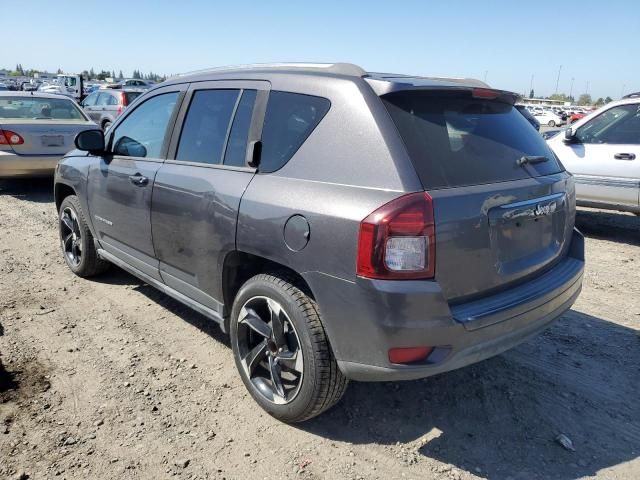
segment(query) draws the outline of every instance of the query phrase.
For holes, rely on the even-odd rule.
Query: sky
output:
[[[0,68],[14,69],[18,62],[25,68],[76,73],[86,69],[123,71],[126,77],[135,69],[169,75],[218,66],[270,62],[348,62],[357,64],[369,71],[435,76],[472,77],[487,81],[492,87],[528,94],[532,82],[537,97],[554,94],[560,69],[558,92],[577,96],[588,91],[594,99],[609,96],[615,99],[626,93],[640,90],[640,64],[637,60],[640,2],[635,0],[527,1],[413,1],[359,2],[326,0],[313,2],[255,1],[217,2],[213,0],[147,0],[71,1],[29,0],[20,21],[2,22],[0,29],[3,47],[0,51]]]

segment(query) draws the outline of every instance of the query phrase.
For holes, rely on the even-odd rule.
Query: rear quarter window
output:
[[[266,173],[276,171],[286,164],[317,126],[330,108],[330,101],[326,98],[295,93],[276,91],[270,91],[262,134],[262,150],[259,171]]]
[[[553,153],[542,138],[521,114],[510,104],[489,100],[472,98],[469,92],[402,92],[385,95],[382,99],[394,122],[405,144],[412,162],[425,189],[434,189],[509,181],[557,173],[563,170]],[[522,167],[516,162],[524,156],[546,156],[548,161]]]

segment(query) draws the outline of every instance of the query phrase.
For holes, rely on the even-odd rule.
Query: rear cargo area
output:
[[[475,96],[474,89],[404,91],[385,95],[382,99],[397,127],[424,188],[433,198],[436,239],[436,278],[450,304],[465,302],[480,296],[501,291],[542,274],[566,254],[575,219],[575,195],[572,177],[567,174],[538,133],[514,107],[497,93],[494,98],[483,88],[481,97]]]

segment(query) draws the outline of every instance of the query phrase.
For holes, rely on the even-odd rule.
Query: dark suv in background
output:
[[[416,379],[455,369],[503,352],[542,330],[572,305],[581,290],[584,261],[582,236],[574,229],[575,201],[574,183],[542,139],[513,106],[516,96],[471,79],[426,78],[369,73],[351,64],[282,64],[216,70],[172,79],[144,94],[105,132],[91,129],[76,136],[76,147],[58,165],[54,184],[62,251],[69,268],[79,276],[93,276],[113,263],[205,315],[229,333],[238,371],[251,396],[269,413],[287,422],[303,421],[333,406],[342,396],[349,380],[374,381]]]
[[[101,89],[93,92],[84,99],[81,104],[86,114],[97,124],[104,130],[108,129],[115,120],[134,99],[141,95],[145,91],[131,89],[113,90]]]

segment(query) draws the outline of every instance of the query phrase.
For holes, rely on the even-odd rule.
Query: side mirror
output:
[[[93,130],[85,130],[76,135],[74,143],[75,143],[76,148],[80,150],[98,154],[103,153],[105,149],[105,141],[103,131],[95,129]]]
[[[573,142],[575,138],[575,134],[572,129],[573,128],[566,128],[564,131],[564,139],[565,143],[571,143]]]

